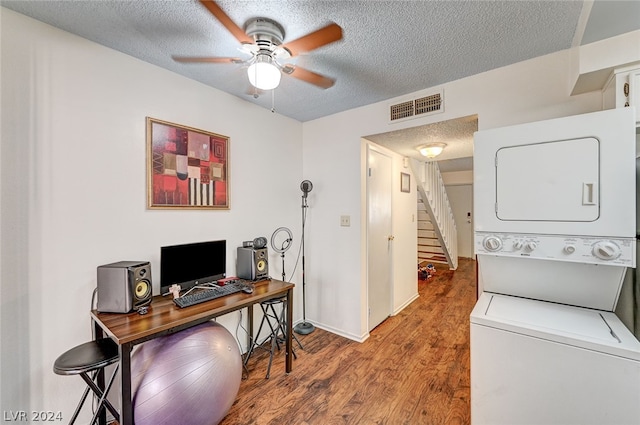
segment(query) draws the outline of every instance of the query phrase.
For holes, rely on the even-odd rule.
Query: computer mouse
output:
[[[253,288],[249,286],[246,286],[241,290],[245,293],[249,294],[253,293]]]

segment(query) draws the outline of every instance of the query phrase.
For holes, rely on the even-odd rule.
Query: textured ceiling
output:
[[[640,28],[640,1],[552,1],[532,0],[510,1],[427,1],[320,1],[225,1],[218,3],[240,28],[251,17],[265,17],[278,21],[285,29],[285,44],[334,21],[343,28],[344,39],[296,58],[292,63],[338,80],[326,91],[286,75],[274,93],[274,111],[302,122],[436,86],[468,76],[581,44],[582,40],[595,41]],[[272,96],[268,94],[253,98],[244,68],[237,64],[179,64],[170,59],[172,55],[199,56],[239,56],[239,42],[197,1],[134,0],[130,1],[24,1],[0,0],[0,5],[145,61],[170,70],[267,108],[272,109]]]
[[[473,141],[473,133],[478,130],[478,123],[477,116],[473,115],[410,128],[372,135],[365,136],[364,138],[382,146],[386,147],[404,156],[422,161],[426,159],[415,149],[421,145],[434,142],[445,143],[445,149],[437,158],[441,171],[459,171],[472,169]]]

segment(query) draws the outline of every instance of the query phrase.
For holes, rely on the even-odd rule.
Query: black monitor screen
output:
[[[161,287],[162,296],[167,293],[171,285],[176,284],[180,285],[183,290],[191,288],[197,284],[214,281],[225,277],[226,271],[226,240],[214,241],[168,246],[161,247],[160,269]]]

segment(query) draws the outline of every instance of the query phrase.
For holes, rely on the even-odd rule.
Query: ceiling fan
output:
[[[242,45],[242,50],[252,56],[246,60],[234,57],[194,57],[176,56],[172,57],[175,61],[185,63],[239,63],[248,65],[247,73],[251,84],[257,89],[266,90],[271,90],[277,87],[282,73],[325,89],[332,87],[336,80],[292,64],[284,63],[290,58],[313,50],[342,39],[342,30],[339,25],[332,23],[320,29],[292,41],[283,44],[284,36],[284,29],[280,24],[273,20],[266,18],[252,18],[245,23],[244,30],[234,23],[215,1],[209,0],[199,0],[212,14]]]

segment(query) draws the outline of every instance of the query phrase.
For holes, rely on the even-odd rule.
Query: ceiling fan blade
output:
[[[173,60],[183,63],[240,63],[245,62],[241,58],[224,57],[190,57],[176,56],[172,56]]]
[[[229,32],[242,44],[251,44],[255,41],[246,34],[244,30],[243,30],[231,20],[231,19],[220,7],[215,1],[209,0],[200,0],[201,4],[207,8],[222,25],[226,27]]]
[[[342,28],[334,22],[316,31],[292,41],[285,43],[281,47],[285,49],[293,56],[310,51],[342,39]]]
[[[296,66],[291,72],[285,72],[288,74],[298,79],[325,89],[329,88],[333,86],[336,80],[324,76],[306,69],[302,68]]]

